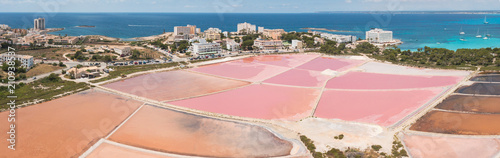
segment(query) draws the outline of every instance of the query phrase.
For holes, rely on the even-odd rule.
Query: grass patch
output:
[[[44,49],[28,50],[21,50],[15,53],[17,54],[26,55],[30,55],[34,57],[36,59],[43,59],[45,58],[49,60],[58,60],[63,61],[67,60],[63,57],[63,54],[72,52],[71,49],[65,48],[42,48]]]
[[[488,66],[486,67],[481,67],[481,71],[500,71],[500,66]]]
[[[196,60],[188,61],[191,63],[196,63],[208,61],[216,60],[221,59],[225,59],[223,58],[212,58],[208,59]]]
[[[26,74],[26,75],[28,78],[39,75],[51,72],[58,70],[63,69],[63,67],[50,65],[48,64],[38,64],[38,65],[29,70]]]
[[[27,84],[22,84],[16,85],[15,90],[15,96],[17,96],[16,105],[20,105],[27,102],[32,102],[36,99],[37,100],[41,100],[48,101],[53,99],[59,95],[63,94],[67,92],[74,92],[78,90],[82,91],[90,88],[89,84],[83,83],[77,83],[69,81],[64,81],[60,79],[57,75],[52,75],[52,79],[48,79],[51,77],[47,77],[31,83]],[[7,98],[10,94],[7,86],[0,86],[0,98]],[[8,109],[7,103],[11,100],[7,99],[2,99],[0,102],[0,110],[4,110]]]
[[[144,71],[159,69],[173,67],[178,66],[181,64],[187,65],[183,62],[181,63],[173,62],[171,63],[161,64],[141,65],[120,66],[110,66],[109,68],[113,69],[113,71],[110,71],[108,76],[101,78],[100,79],[91,81],[93,83],[97,83],[113,79],[121,76],[125,76],[134,73]]]

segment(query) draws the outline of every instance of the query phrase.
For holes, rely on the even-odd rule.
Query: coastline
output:
[[[173,35],[173,32],[165,32],[165,33],[157,35],[148,36],[144,37],[137,37],[131,38],[129,39],[133,39],[139,41],[143,41],[156,40],[162,38],[166,38]]]
[[[360,31],[353,31],[341,30],[337,30],[322,28],[317,28],[307,27],[305,28],[301,28],[299,29],[308,30],[322,31],[335,32],[343,32],[356,33],[360,33]]]

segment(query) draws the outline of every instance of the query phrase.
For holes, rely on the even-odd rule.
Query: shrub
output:
[[[383,147],[380,145],[372,145],[371,148],[376,151],[378,151]]]

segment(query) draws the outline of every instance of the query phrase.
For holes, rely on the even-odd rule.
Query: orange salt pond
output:
[[[147,98],[157,100],[159,101],[172,100],[203,95],[239,87],[249,84],[248,82],[233,80],[201,74],[193,72],[181,71],[169,71],[167,72],[163,72],[144,75],[105,85],[105,87]]]
[[[409,135],[404,135],[403,140],[408,150],[410,155],[415,158],[485,158],[494,157],[500,150],[500,139],[488,138],[464,138],[449,136],[431,136]]]
[[[442,102],[436,108],[440,109],[458,111],[470,112],[481,113],[489,113],[500,114],[500,95],[499,97],[495,97],[473,96],[455,95],[449,97]]]
[[[202,156],[211,157],[272,157],[289,155],[292,148],[292,143],[279,138],[267,130],[261,127],[227,121],[218,120],[169,110],[151,106],[144,106],[119,129],[110,137],[110,140],[127,145],[158,151],[182,155]]]
[[[96,142],[108,134],[125,119],[139,107],[142,103],[132,100],[107,93],[89,90],[84,92],[32,106],[22,108],[17,110],[16,125],[16,150],[14,151],[7,148],[8,142],[6,141],[8,134],[2,134],[2,139],[1,143],[3,147],[0,150],[1,155],[7,157],[25,158],[40,157],[77,157],[85,151]],[[9,126],[7,121],[0,121],[0,131],[7,131]],[[1,112],[0,117],[7,118],[8,112]]]
[[[410,129],[412,130],[428,132],[441,133],[450,134],[473,135],[500,135],[500,115],[496,114],[477,114],[459,113],[449,112],[435,111],[431,111],[418,120]]]
[[[111,144],[105,142],[105,143],[100,144],[96,149],[92,151],[93,152],[86,157],[89,158],[138,158],[169,158],[169,156],[162,155],[148,152],[142,151],[135,149],[128,148]]]

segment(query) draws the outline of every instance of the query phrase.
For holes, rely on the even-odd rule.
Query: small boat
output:
[[[463,38],[459,39],[462,41],[467,41]]]
[[[488,23],[487,19],[485,15],[484,24],[489,24],[489,21]]]
[[[491,37],[490,33],[489,35],[489,30],[487,30],[487,32],[485,36],[487,37]]]
[[[485,40],[486,40],[489,38],[487,37],[482,38]]]
[[[479,34],[479,30],[478,28],[477,36],[475,37],[480,38],[483,36]]]
[[[460,33],[458,34],[463,35],[466,33],[462,31],[462,27],[461,26]]]
[[[438,45],[442,43],[438,42],[437,42]]]

